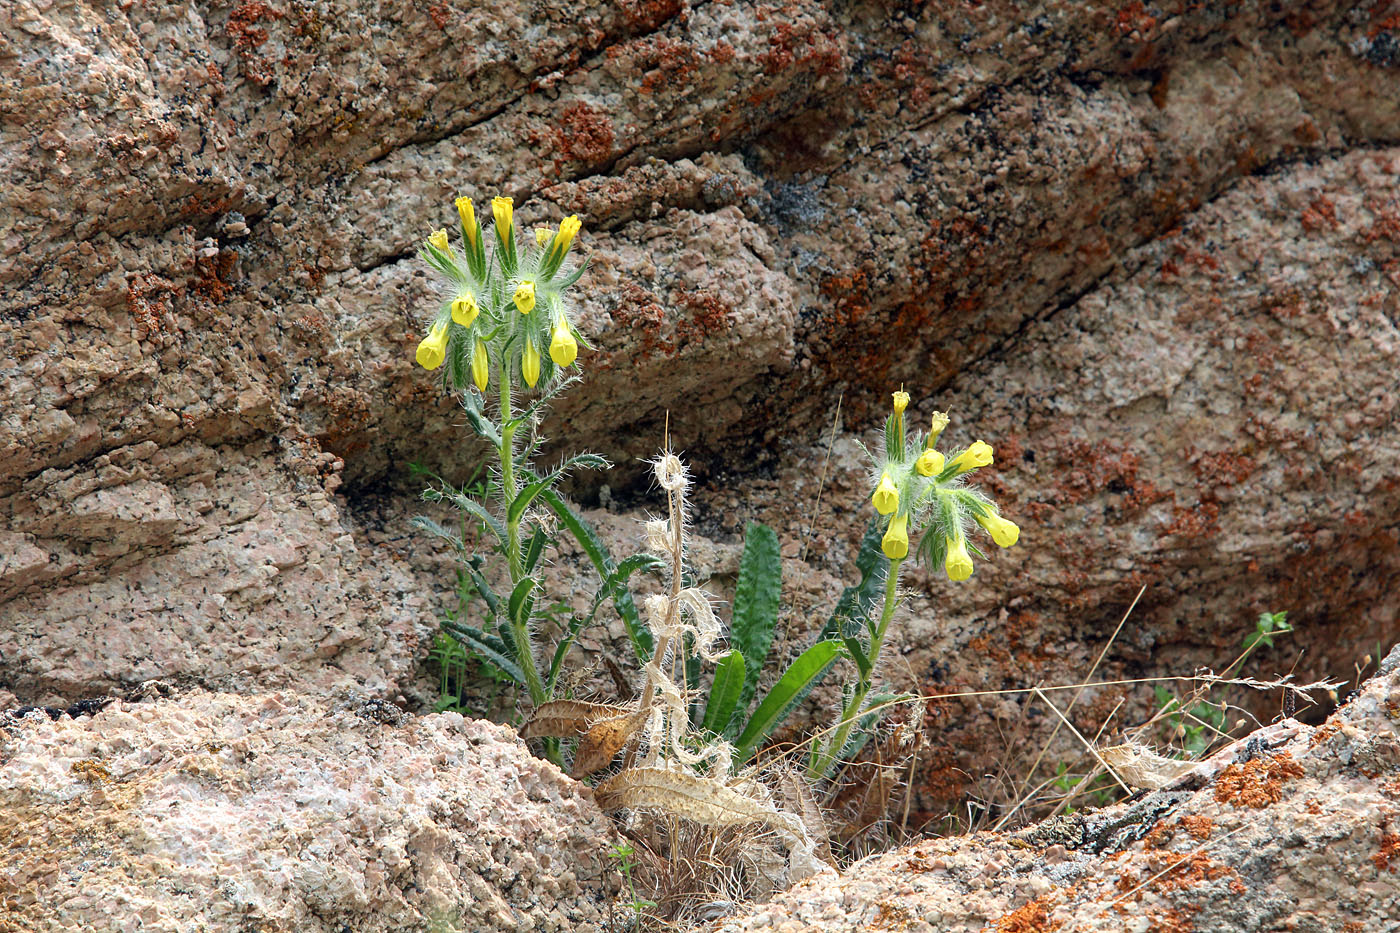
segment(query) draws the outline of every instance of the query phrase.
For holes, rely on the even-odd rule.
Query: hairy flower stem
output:
[[[870,673],[862,676],[856,689],[843,708],[836,733],[809,770],[809,777],[821,778],[841,754],[861,714],[861,709],[873,683],[872,678],[876,668],[884,637],[898,602],[897,591],[899,572],[903,559],[893,559],[890,563],[887,575],[883,609],[878,626],[872,635],[868,656]]]
[[[510,507],[519,493],[514,460],[514,437],[516,426],[510,424],[512,417],[510,379],[501,378],[499,396],[501,432],[500,460],[502,469],[502,486],[507,512],[508,561],[513,593],[515,587],[525,576],[524,564],[520,546],[519,518],[510,518]],[[533,703],[538,706],[547,700],[547,692],[536,665],[526,618],[511,618],[510,625],[517,656]]]

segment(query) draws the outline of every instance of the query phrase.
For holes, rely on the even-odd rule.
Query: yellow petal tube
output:
[[[416,357],[418,364],[431,371],[439,367],[445,359],[448,336],[448,322],[444,320],[434,324],[429,333],[420,343],[417,348]]]
[[[882,540],[882,550],[886,557],[892,560],[898,560],[907,557],[909,546],[909,541],[907,531],[908,514],[893,517]]]
[[[452,302],[451,309],[452,318],[455,323],[464,327],[470,327],[479,314],[479,307],[475,297],[468,293],[458,297]]]
[[[455,204],[458,211],[464,233],[469,244],[474,247],[477,230],[472,198],[463,196],[456,199]]]
[[[872,497],[872,503],[879,514],[890,514],[898,508],[899,494],[888,473],[884,473]]]
[[[499,236],[504,240],[513,222],[513,197],[493,197],[492,206],[492,211]]]
[[[551,253],[557,252],[561,258],[569,250],[574,239],[581,228],[581,222],[576,215],[572,215],[561,222],[557,237],[552,248]]]
[[[957,581],[965,581],[973,574],[973,564],[962,538],[957,539],[946,539],[947,553],[945,568],[950,580]]]
[[[541,227],[535,229],[536,244],[542,247],[550,241],[554,234],[550,228],[546,227]]]
[[[449,252],[450,248],[450,243],[445,228],[434,231],[428,238],[429,244],[438,250],[445,253]]]
[[[521,373],[529,387],[533,388],[539,380],[541,358],[538,350],[532,341],[527,337],[522,355]]]
[[[943,430],[949,425],[949,417],[947,413],[936,411],[932,414],[930,432],[925,442],[927,447],[932,448],[936,443]]]
[[[555,325],[549,349],[550,357],[558,367],[565,368],[573,364],[577,356],[578,346],[567,324],[561,322]]]
[[[1019,538],[1019,527],[1014,523],[995,514],[976,516],[976,520],[984,529],[988,531],[995,543],[1002,548],[1008,548],[1014,546]]]
[[[916,460],[915,466],[918,473],[925,477],[932,477],[941,473],[945,464],[944,455],[937,451],[929,449],[925,449]]]
[[[471,365],[473,379],[479,391],[485,393],[489,380],[489,359],[486,344],[479,337],[475,343]]]
[[[978,440],[954,459],[952,463],[956,470],[955,475],[960,475],[975,469],[989,465],[993,462],[993,449],[983,441]]]
[[[528,280],[520,281],[513,297],[515,305],[522,314],[528,314],[534,309],[536,302],[536,295],[535,282]]]
[[[893,407],[895,414],[902,414],[906,409],[910,400],[910,396],[901,389],[893,394]]]

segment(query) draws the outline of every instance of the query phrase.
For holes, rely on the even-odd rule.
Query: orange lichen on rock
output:
[[[1396,867],[1391,864],[1391,860],[1400,856],[1400,834],[1389,833],[1382,835],[1380,851],[1369,857],[1378,871],[1395,873]]]
[[[1179,824],[1194,838],[1200,840],[1210,839],[1213,829],[1213,820],[1209,817],[1202,814],[1191,814],[1181,818]]]
[[[1304,773],[1302,767],[1294,761],[1288,751],[1265,759],[1254,759],[1241,765],[1231,764],[1221,774],[1216,783],[1215,796],[1217,801],[1239,807],[1262,808],[1278,802],[1282,797],[1282,782],[1292,778],[1301,777]]]
[[[1014,911],[1000,918],[995,922],[994,929],[999,933],[1047,933],[1060,927],[1062,923],[1051,919],[1050,913],[1056,898],[1055,891],[1030,901]]]

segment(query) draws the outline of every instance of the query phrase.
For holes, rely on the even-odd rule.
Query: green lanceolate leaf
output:
[[[501,547],[505,546],[507,539],[505,528],[496,517],[482,505],[467,495],[447,487],[434,489],[430,487],[422,493],[421,498],[427,501],[449,502],[479,521],[492,531]]]
[[[779,608],[781,585],[781,557],[777,535],[769,526],[759,523],[749,523],[746,529],[745,542],[733,605],[731,642],[743,655],[748,675],[738,702],[741,709],[747,710],[754,696],[772,641]]]
[[[600,577],[605,581],[617,570],[606,548],[585,520],[577,513],[552,489],[544,489],[540,495],[564,525],[572,533],[595,567]],[[639,662],[643,663],[651,658],[653,647],[652,635],[642,624],[630,588],[620,585],[612,594],[614,606],[627,630]]]
[[[474,392],[461,392],[459,396],[460,402],[470,425],[476,434],[490,442],[495,448],[501,448],[502,438],[496,426],[482,411],[480,398]]]
[[[532,572],[538,562],[548,538],[547,533],[541,528],[537,528],[531,536],[527,544],[525,551],[524,568],[526,573]]]
[[[741,761],[748,759],[755,748],[788,714],[820,680],[835,661],[843,646],[842,642],[835,640],[825,640],[816,643],[796,658],[760,704],[736,742],[736,757]]]
[[[557,679],[564,658],[577,636],[593,622],[602,603],[609,598],[615,598],[619,589],[626,590],[630,577],[637,571],[658,569],[663,563],[650,555],[634,555],[621,562],[599,588],[586,615],[574,617],[569,624],[567,632],[556,648],[549,672],[548,683],[551,689]]]
[[[746,682],[744,656],[738,649],[730,651],[717,665],[704,716],[703,727],[716,734],[724,734],[728,729]]]
[[[848,637],[843,640],[844,644],[857,666],[862,681],[868,680],[872,670],[872,666],[861,642],[856,637]]]
[[[494,666],[518,683],[525,684],[524,674],[501,639],[470,626],[448,620],[443,623],[442,628],[480,658]]]
[[[838,638],[853,635],[860,630],[862,621],[869,618],[873,607],[882,594],[890,561],[882,553],[881,542],[884,533],[883,520],[878,515],[869,522],[855,563],[862,577],[857,584],[844,589],[836,607],[821,633],[823,639]]]
[[[516,585],[511,594],[508,606],[509,617],[513,624],[522,625],[528,621],[528,598],[531,590],[535,584],[535,580],[530,577],[525,577]]]

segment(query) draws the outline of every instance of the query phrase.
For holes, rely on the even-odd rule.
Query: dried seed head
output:
[[[688,487],[689,479],[685,466],[677,456],[669,451],[659,456],[654,462],[654,473],[660,486],[670,492],[682,491]]]
[[[657,556],[662,557],[670,556],[671,546],[671,537],[670,524],[667,519],[653,519],[645,522],[645,545],[648,551]]]

